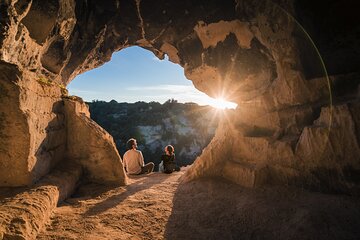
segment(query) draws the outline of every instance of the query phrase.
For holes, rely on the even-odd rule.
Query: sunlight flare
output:
[[[237,104],[232,102],[226,101],[225,99],[221,98],[210,98],[209,97],[208,102],[209,105],[218,109],[235,109],[237,106]]]

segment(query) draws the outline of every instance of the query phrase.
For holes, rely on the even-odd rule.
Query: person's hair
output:
[[[132,149],[132,148],[136,141],[136,139],[132,138],[131,138],[127,141],[126,145],[129,150]]]
[[[166,148],[169,153],[172,154],[174,153],[174,147],[171,145],[167,145]]]

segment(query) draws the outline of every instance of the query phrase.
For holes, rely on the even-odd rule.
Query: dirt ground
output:
[[[91,184],[81,186],[73,197],[67,200],[55,210],[50,220],[36,239],[327,239],[360,239],[360,199],[356,197],[307,192],[303,190],[280,187],[271,187],[256,189],[247,189],[220,179],[204,179],[180,185],[179,179],[185,171],[183,171],[168,175],[160,173],[153,173],[148,175],[132,177],[130,185],[124,187],[106,186]]]

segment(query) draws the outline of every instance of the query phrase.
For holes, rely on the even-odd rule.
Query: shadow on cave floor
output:
[[[155,185],[165,181],[168,175],[163,175],[162,178],[154,178],[150,177],[155,173],[137,176],[129,176],[129,185],[122,188],[122,190],[108,198],[96,204],[87,210],[83,215],[86,216],[90,216],[99,214],[115,207],[127,198],[139,192],[144,190],[149,189]],[[113,186],[104,186],[96,189],[99,191],[95,191],[94,184],[90,184],[90,186],[84,186],[80,188],[76,195],[80,195],[80,191],[86,192],[85,188],[88,188],[89,193],[90,193],[92,198],[94,198],[96,194],[98,198],[107,194],[112,191]]]
[[[166,225],[165,234],[165,239],[325,239],[360,239],[360,198],[352,197],[341,195],[332,195],[309,192],[299,189],[280,187],[273,187],[254,189],[246,189],[221,179],[203,179],[185,184],[180,184],[174,196],[172,212]]]
[[[253,189],[246,189],[221,179],[203,179],[184,184],[180,184],[180,178],[187,169],[183,167],[181,171],[169,175],[158,173],[142,176],[137,176],[130,179],[130,185],[123,187],[108,187],[91,184],[81,186],[76,195],[67,200],[54,211],[50,220],[36,239],[190,239],[359,239],[360,233],[360,197],[355,197],[317,193],[286,187],[272,187]]]
[[[125,186],[107,186],[96,184],[85,184],[79,187],[76,193],[57,208],[43,230],[37,237],[37,239],[162,239],[164,234],[164,229],[172,209],[172,199],[179,183],[179,178],[184,174],[186,167],[180,172],[176,172],[172,174],[152,173],[147,175],[133,176],[129,177],[129,185]]]

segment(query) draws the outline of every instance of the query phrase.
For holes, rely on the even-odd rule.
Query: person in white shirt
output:
[[[154,163],[150,162],[145,165],[144,163],[144,159],[141,151],[137,150],[137,144],[136,139],[132,138],[127,141],[127,145],[128,151],[126,151],[123,157],[123,161],[125,170],[128,174],[136,175],[153,172],[154,167]]]

